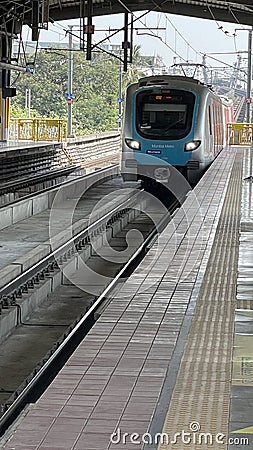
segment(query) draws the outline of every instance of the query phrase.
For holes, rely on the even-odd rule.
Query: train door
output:
[[[207,126],[206,133],[209,151],[208,158],[212,160],[215,150],[215,138],[214,119],[214,105],[212,99],[208,105],[207,118]]]

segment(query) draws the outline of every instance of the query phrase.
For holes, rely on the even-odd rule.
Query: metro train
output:
[[[157,182],[165,184],[170,176],[170,166],[173,166],[181,172],[190,183],[196,183],[204,171],[211,163],[226,144],[226,122],[233,122],[233,108],[232,101],[218,96],[207,86],[198,80],[189,77],[164,75],[140,78],[138,82],[130,85],[126,90],[124,117],[122,131],[122,143],[121,172],[124,181],[141,179],[148,183]]]

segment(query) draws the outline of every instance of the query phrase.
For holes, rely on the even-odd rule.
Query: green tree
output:
[[[143,58],[141,54],[141,46],[136,44],[133,48],[132,61],[132,63],[128,65],[128,69],[126,73],[123,74],[123,87],[124,91],[127,87],[127,86],[138,81],[139,78],[144,75],[141,69],[141,68],[143,64]]]
[[[57,52],[57,54],[47,53],[43,51],[40,51],[37,56],[35,68],[35,73],[32,75],[25,74],[20,76],[14,85],[17,89],[17,96],[12,101],[12,110],[16,109],[18,106],[25,110],[25,95],[26,89],[31,89],[31,107],[34,111],[34,114],[40,117],[49,117],[53,118],[58,117],[66,118],[64,99],[64,93],[67,80],[66,58],[63,52]]]
[[[95,55],[91,61],[86,61],[83,54],[78,54],[76,58],[76,64],[77,70],[74,70],[73,83],[74,88],[73,93],[74,97],[73,122],[73,126],[80,131],[84,130],[89,132],[110,130],[116,126],[117,112],[117,100],[118,92],[115,88],[118,84],[118,78],[117,61],[106,55]]]
[[[73,51],[73,134],[84,134],[96,131],[107,131],[117,126],[119,85],[119,60],[103,53],[93,53],[92,61],[87,61],[84,53],[80,51]],[[14,85],[17,89],[17,95],[12,101],[12,117],[25,117],[25,95],[26,89],[31,89],[31,108],[33,116],[42,117],[67,119],[67,103],[65,98],[68,82],[68,52],[61,48],[52,50],[40,50],[37,55],[34,75],[22,74],[16,79]],[[128,72],[123,75],[123,89],[129,84],[137,80],[142,74],[138,68],[141,67],[143,58],[140,53],[140,46],[135,46],[133,50],[133,63],[129,65]]]
[[[12,118],[24,118],[26,117],[26,113],[25,108],[23,108],[17,103],[12,101],[10,105],[10,114]]]
[[[73,57],[73,130],[76,134],[92,132],[96,130],[102,131],[109,130],[116,126],[117,114],[117,94],[115,87],[118,83],[117,61],[107,55],[99,54],[94,55],[92,62],[86,61],[84,52],[74,52]],[[30,76],[25,74],[16,81],[17,95],[12,102],[13,117],[20,114],[25,117],[25,93],[26,89],[31,89],[31,107],[37,117],[63,118],[67,119],[67,103],[65,97],[67,90],[68,65],[67,58],[67,54],[64,50],[58,49],[54,51],[40,51],[37,56],[35,69],[35,73]]]

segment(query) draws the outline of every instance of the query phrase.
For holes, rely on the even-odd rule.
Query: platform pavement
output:
[[[241,429],[249,423],[243,422],[248,412],[236,423],[233,414],[233,399],[236,395],[231,375],[233,355],[234,318],[236,306],[236,284],[240,226],[239,215],[240,194],[244,189],[242,163],[247,164],[248,149],[232,147],[221,153],[165,229],[156,243],[129,279],[118,288],[113,299],[100,318],[52,383],[35,405],[30,405],[10,431],[6,434],[3,448],[7,450],[96,450],[127,450],[144,448],[143,437],[154,439],[155,433],[166,429],[166,415],[178,394],[187,403],[177,403],[180,415],[167,414],[180,434],[183,427],[189,427],[194,421],[200,425],[203,432],[223,434],[227,443],[229,437],[242,435],[232,433],[239,423]],[[226,270],[225,250],[231,256],[232,278],[228,269],[226,276],[229,298],[216,302],[216,289],[222,287],[223,279],[217,284],[211,284],[215,278],[207,272],[210,260],[218,276],[220,260],[216,264],[214,247],[217,251]],[[227,444],[223,442],[213,447],[179,442],[179,449],[228,448]],[[210,417],[209,404],[205,397],[205,383],[209,376],[209,369],[212,374],[211,391],[207,391],[209,400],[217,401]],[[202,288],[209,293],[209,301],[201,302]],[[238,212],[233,213],[231,220],[229,206],[233,206],[233,198]],[[216,316],[209,319],[204,315],[216,308]],[[178,385],[177,374],[181,369],[183,385]],[[190,401],[195,390],[197,394],[194,405]],[[249,349],[248,364],[252,361],[252,350]],[[203,325],[208,331],[205,337],[201,331]],[[251,384],[247,390],[251,399],[252,391]],[[191,351],[201,349],[201,356]],[[223,389],[224,397],[221,390],[216,388],[216,382]],[[156,447],[153,440],[147,448]],[[204,285],[206,273],[209,281]],[[225,336],[225,344],[219,345]],[[169,428],[170,433],[175,432],[174,428]],[[200,386],[195,376],[200,378]],[[201,311],[202,316],[194,315]],[[212,355],[215,361],[208,360]],[[243,396],[237,396],[241,402]]]

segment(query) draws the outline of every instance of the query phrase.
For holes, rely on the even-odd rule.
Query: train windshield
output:
[[[136,124],[138,133],[144,137],[154,139],[162,139],[171,140],[180,139],[184,137],[190,132],[192,123],[193,112],[195,101],[195,95],[189,91],[170,89],[154,89],[138,93],[136,99]]]

